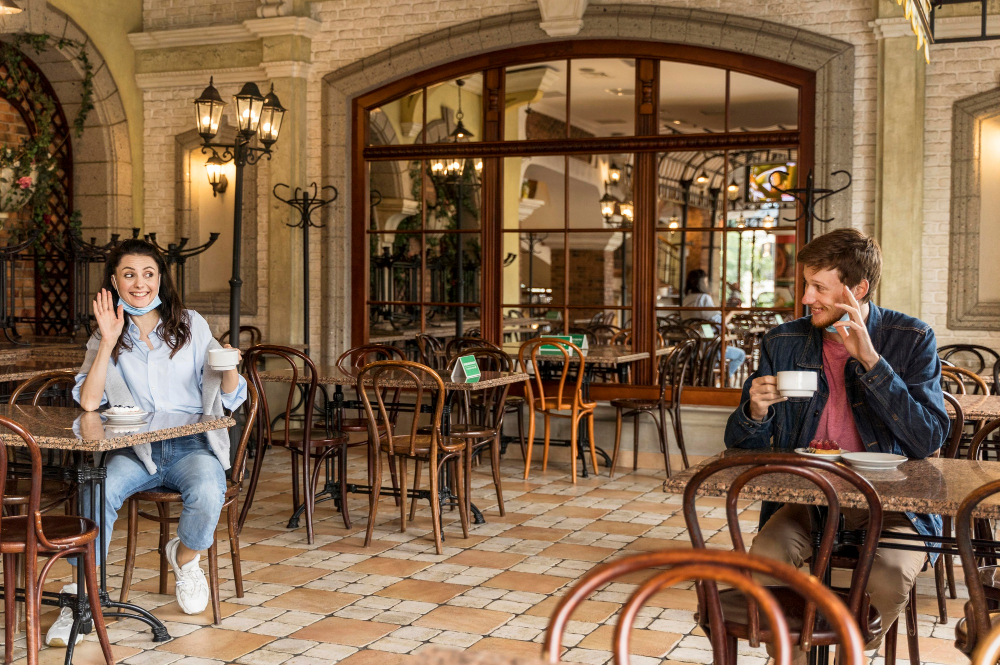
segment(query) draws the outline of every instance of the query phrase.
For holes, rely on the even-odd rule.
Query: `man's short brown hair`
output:
[[[882,256],[880,247],[876,240],[851,227],[832,231],[815,239],[800,250],[796,258],[801,264],[817,270],[836,269],[842,283],[853,289],[863,280],[867,279],[869,283],[868,293],[859,301],[863,304],[870,301],[880,280],[882,265]]]

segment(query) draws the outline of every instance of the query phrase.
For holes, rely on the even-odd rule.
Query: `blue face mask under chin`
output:
[[[118,303],[117,304],[122,306],[125,312],[134,316],[140,316],[148,313],[162,304],[162,302],[158,294],[148,306],[140,308],[135,307],[129,304],[119,295]],[[117,285],[115,281],[114,286],[117,291]]]
[[[837,333],[838,329],[833,325],[825,327],[825,331],[832,333]],[[842,317],[838,320],[841,322],[850,320],[850,314],[844,313]]]

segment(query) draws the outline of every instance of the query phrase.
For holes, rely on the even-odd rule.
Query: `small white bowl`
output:
[[[777,384],[779,394],[784,397],[811,397],[817,389],[818,383],[818,376],[816,372],[810,371],[781,371],[776,374]]]

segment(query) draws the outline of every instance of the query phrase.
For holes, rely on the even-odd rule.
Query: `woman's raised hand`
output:
[[[112,344],[116,343],[122,331],[124,324],[124,314],[122,305],[115,308],[113,296],[109,290],[101,289],[93,303],[94,314],[101,334],[101,338]]]

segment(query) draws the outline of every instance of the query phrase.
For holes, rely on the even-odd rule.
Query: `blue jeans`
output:
[[[725,357],[727,361],[727,369],[730,379],[732,378],[744,362],[746,358],[746,354],[743,349],[733,346],[727,346],[726,348]]]
[[[138,492],[162,488],[179,492],[184,500],[176,534],[185,546],[196,551],[205,550],[213,543],[227,487],[225,473],[219,460],[211,450],[203,433],[151,443],[153,461],[157,467],[157,472],[151,476],[130,448],[110,453],[107,461],[106,502],[104,509],[103,547],[97,549],[98,562],[107,552],[117,514],[127,498]],[[90,499],[88,491],[82,491],[82,499],[85,516],[90,514]]]

